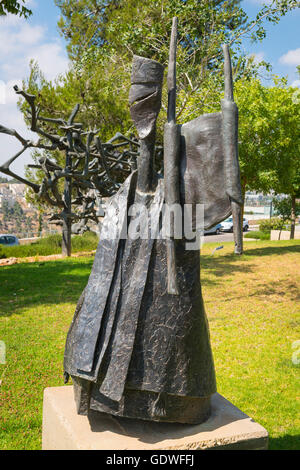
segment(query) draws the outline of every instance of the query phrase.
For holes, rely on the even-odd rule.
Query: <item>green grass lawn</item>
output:
[[[233,243],[221,243],[225,248],[210,255],[217,244],[205,243],[202,252],[202,276],[203,294],[210,325],[219,392],[270,431],[270,449],[299,449],[299,366],[292,364],[293,342],[300,339],[299,319],[300,315],[300,240],[275,242],[267,241],[250,241],[245,243],[245,254],[240,257],[233,256]],[[62,366],[65,337],[74,312],[76,302],[87,281],[92,265],[92,258],[79,258],[28,264],[24,263],[0,268],[0,340],[5,341],[7,350],[7,364],[0,367],[0,449],[41,449],[42,400],[44,387],[63,385]]]

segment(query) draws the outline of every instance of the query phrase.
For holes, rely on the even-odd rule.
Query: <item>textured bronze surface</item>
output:
[[[230,176],[227,172],[227,163],[224,158],[222,128],[222,117],[221,113],[212,113],[203,115],[181,126],[181,154],[180,165],[181,199],[183,204],[204,204],[204,228],[208,229],[223,220],[231,214],[231,204],[229,196],[227,193],[226,182]]]
[[[237,115],[234,103],[223,103],[223,112],[201,116],[179,127],[172,123],[176,132],[166,133],[165,152],[169,152],[169,160],[165,168],[168,174],[168,184],[154,172],[153,162],[156,121],[160,107],[163,67],[154,61],[135,56],[133,64],[132,85],[130,92],[131,114],[139,133],[141,150],[137,171],[129,176],[119,191],[111,200],[102,227],[101,237],[90,278],[78,304],[67,338],[64,363],[66,378],[70,375],[74,378],[75,397],[78,413],[85,414],[94,410],[121,416],[147,420],[184,423],[202,423],[210,414],[210,396],[216,392],[216,381],[207,320],[203,303],[200,279],[200,252],[186,249],[186,239],[172,240],[173,272],[180,295],[171,295],[168,282],[168,245],[170,238],[162,238],[163,203],[170,197],[182,204],[204,204],[205,229],[219,222],[231,214],[232,200],[238,205],[241,200],[237,154],[233,148],[237,140],[236,126]],[[128,210],[133,204],[145,208],[152,216],[147,219],[146,228],[149,232],[151,221],[152,237],[123,237],[132,220]],[[114,220],[119,219],[119,233],[114,234]],[[174,187],[178,176],[180,193]],[[118,208],[116,214],[111,211],[112,207]]]
[[[202,299],[200,280],[200,256],[198,252],[186,251],[184,241],[176,243],[177,277],[182,295],[174,296],[167,293],[166,240],[113,240],[103,239],[98,248],[92,273],[79,308],[68,335],[65,357],[65,370],[74,377],[93,382],[91,409],[109,409],[110,405],[113,414],[131,416],[127,398],[126,410],[121,404],[125,396],[132,396],[128,390],[150,392],[145,399],[148,404],[143,413],[139,411],[139,418],[160,420],[155,411],[150,413],[160,394],[164,394],[161,406],[167,405],[160,418],[164,421],[174,421],[176,398],[178,396],[178,422],[200,422],[207,413],[209,396],[216,391],[215,376],[207,322]],[[147,195],[147,203],[155,209],[152,220],[156,220],[159,227],[161,209],[164,198],[163,181],[159,180],[156,192],[150,199]],[[123,194],[133,194],[127,188],[135,182],[135,174],[125,183]],[[86,399],[84,393],[77,409],[83,410]],[[187,410],[186,416],[182,411],[185,398]],[[135,194],[134,199],[141,202],[141,195]],[[100,275],[104,265],[106,277]],[[196,407],[197,413],[187,411]],[[136,412],[132,412],[132,417],[136,416]]]
[[[125,389],[122,398],[119,402],[114,402],[109,400],[105,397],[100,395],[97,387],[93,385],[91,393],[90,409],[100,412],[108,413],[117,416],[161,422],[173,422],[185,424],[199,424],[207,420],[210,414],[211,408],[211,401],[210,397],[201,398],[197,397],[190,397],[161,393],[151,392],[140,390]]]

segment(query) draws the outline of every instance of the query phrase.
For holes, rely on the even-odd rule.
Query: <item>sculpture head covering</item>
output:
[[[132,85],[130,89],[129,98],[131,116],[135,124],[140,139],[145,139],[154,131],[156,122],[161,106],[161,100],[164,66],[158,62],[153,60],[138,56],[134,56],[131,80]]]

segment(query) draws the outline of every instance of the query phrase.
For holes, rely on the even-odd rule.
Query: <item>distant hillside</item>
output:
[[[21,182],[15,179],[9,179],[5,177],[0,176],[0,185],[1,183],[14,184],[22,184]]]
[[[28,238],[38,236],[41,231],[48,233],[51,231],[56,231],[56,226],[48,226],[48,216],[42,216],[37,209],[26,201],[25,197],[27,189],[28,189],[26,185],[14,182],[11,180],[7,182],[0,182],[0,233],[10,233],[14,234],[20,238]]]

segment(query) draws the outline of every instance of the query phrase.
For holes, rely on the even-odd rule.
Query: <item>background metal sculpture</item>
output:
[[[76,105],[68,119],[43,117],[36,105],[36,96],[29,94],[15,86],[16,93],[24,97],[29,106],[28,116],[31,130],[39,135],[39,139],[35,142],[24,138],[15,130],[0,125],[0,132],[15,137],[22,144],[22,149],[15,155],[0,166],[0,172],[12,177],[29,186],[37,195],[40,201],[60,210],[52,213],[51,222],[62,225],[63,231],[62,252],[69,256],[71,252],[71,233],[82,233],[88,229],[88,221],[98,224],[99,220],[98,206],[97,201],[104,197],[108,197],[115,193],[129,174],[136,169],[136,161],[139,150],[139,143],[134,136],[129,138],[119,133],[107,142],[102,144],[99,135],[99,129],[85,131],[83,124],[75,122],[80,106]],[[59,151],[64,154],[64,163],[62,166],[47,156],[40,158],[38,164],[28,165],[32,169],[41,170],[44,174],[41,184],[36,184],[12,171],[10,166],[28,149],[37,149],[52,152]],[[64,181],[64,191],[60,190],[61,181]]]
[[[131,116],[138,130],[140,149],[138,168],[125,182],[111,202],[102,227],[101,238],[90,278],[77,306],[66,342],[64,365],[66,382],[72,375],[78,414],[88,414],[90,409],[121,416],[158,421],[189,423],[199,423],[207,419],[210,413],[210,397],[217,389],[207,321],[202,298],[200,279],[200,252],[186,250],[185,239],[177,240],[172,247],[174,254],[173,273],[178,291],[170,293],[168,262],[170,240],[162,238],[162,214],[164,202],[174,189],[168,186],[176,184],[173,174],[178,173],[181,204],[205,204],[205,228],[210,226],[230,215],[232,198],[239,204],[240,194],[237,153],[226,142],[234,143],[236,136],[226,124],[226,116],[220,113],[202,116],[180,127],[180,145],[178,165],[174,172],[171,164],[176,164],[175,151],[172,141],[173,133],[165,141],[164,150],[172,176],[164,181],[154,171],[154,149],[156,120],[160,109],[163,68],[158,62],[134,55],[130,91]],[[151,219],[151,237],[136,237],[123,237],[134,218],[128,209],[137,204],[139,217],[143,208],[152,216],[146,221],[146,232],[150,234]],[[174,60],[174,46],[176,38],[176,23],[174,19],[170,55]],[[116,208],[120,230],[116,236],[112,229],[116,214],[112,208]],[[174,107],[176,89],[173,81],[168,88],[174,96],[168,103]],[[176,129],[174,109],[169,114],[169,127]],[[213,177],[223,182],[220,188],[210,187]]]

